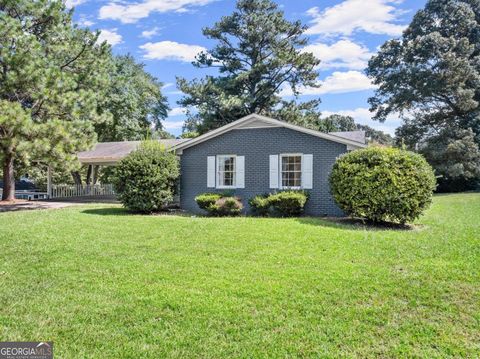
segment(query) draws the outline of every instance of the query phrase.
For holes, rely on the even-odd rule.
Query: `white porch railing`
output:
[[[80,196],[102,196],[115,195],[114,189],[112,184],[97,184],[93,185],[52,185],[52,189],[51,198],[77,197]]]

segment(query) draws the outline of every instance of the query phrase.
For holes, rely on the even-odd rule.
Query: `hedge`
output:
[[[305,205],[308,199],[308,195],[305,191],[291,190],[290,190],[264,195],[258,195],[250,199],[249,203],[252,209],[253,214],[264,216],[270,214],[278,215],[286,217],[302,215]]]
[[[215,193],[203,193],[194,198],[199,207],[204,210],[210,215],[215,216],[232,216],[239,215],[243,209],[243,205],[240,199],[237,197]]]

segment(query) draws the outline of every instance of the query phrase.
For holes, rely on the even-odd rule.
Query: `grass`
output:
[[[106,205],[0,214],[0,341],[54,341],[56,358],[132,358],[333,357],[479,357],[480,350],[480,193],[463,194],[436,196],[432,207],[413,230],[376,229],[340,224],[318,219],[197,218],[173,216],[149,216],[129,215],[119,207]]]

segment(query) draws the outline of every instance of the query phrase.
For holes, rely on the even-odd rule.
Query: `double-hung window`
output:
[[[237,159],[235,155],[217,155],[217,188],[235,188],[236,184],[236,159]]]
[[[281,174],[280,178],[281,182],[281,188],[285,188],[298,189],[302,188],[302,154],[281,154],[280,157]]]

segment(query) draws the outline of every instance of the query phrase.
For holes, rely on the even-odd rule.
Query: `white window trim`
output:
[[[237,162],[237,155],[233,154],[224,154],[220,155],[217,155],[216,158],[216,188],[219,189],[237,189],[236,184],[237,180],[236,176],[237,176],[236,170]],[[220,158],[224,158],[222,157],[234,157],[235,159],[234,169],[233,174],[234,175],[233,180],[233,185],[230,186],[220,185]]]
[[[283,154],[279,154],[279,159],[278,172],[279,180],[278,178],[279,189],[300,190],[303,188],[303,181],[301,176],[300,180],[301,184],[301,186],[283,186],[282,183],[283,183],[282,178],[282,159],[283,157],[296,156],[300,156],[301,160],[301,165],[302,167],[303,160],[303,153],[281,153]],[[300,173],[302,177],[303,169],[303,168],[301,168],[301,169]]]

